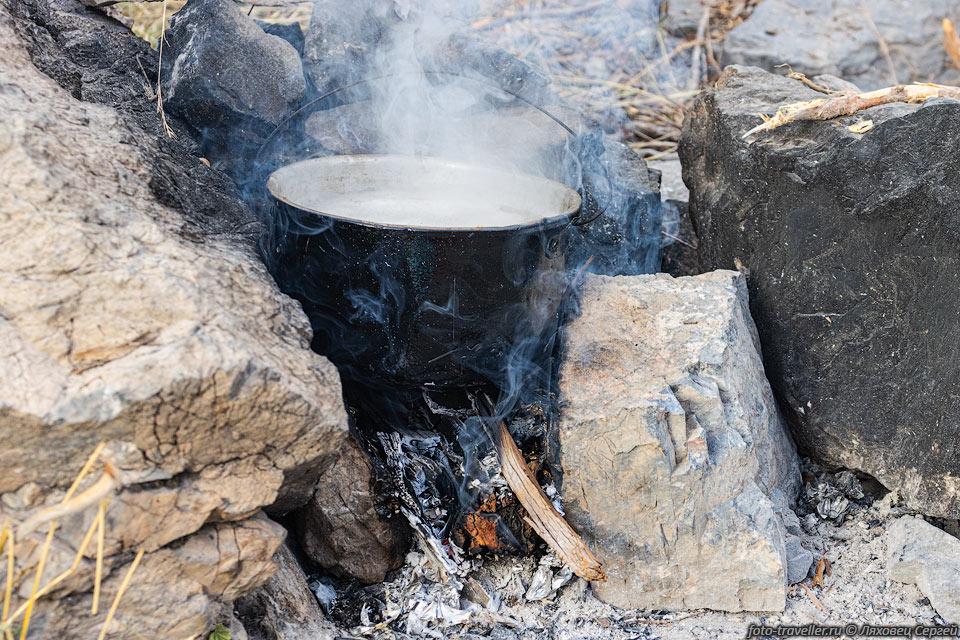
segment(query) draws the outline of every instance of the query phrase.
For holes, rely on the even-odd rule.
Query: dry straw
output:
[[[0,529],[0,558],[6,550],[6,577],[3,593],[2,617],[0,625],[4,640],[14,640],[13,628],[21,618],[19,634],[20,640],[26,640],[36,603],[77,571],[95,535],[97,536],[96,561],[92,615],[97,613],[102,580],[105,519],[106,508],[118,485],[110,465],[105,463],[101,478],[75,497],[77,490],[99,459],[105,445],[101,442],[88,459],[59,504],[41,510],[16,527],[12,518],[6,517]],[[88,528],[76,552],[71,566],[44,584],[43,577],[60,518],[83,510],[98,503],[97,516]],[[13,588],[18,579],[14,575],[16,568],[16,537],[22,539],[41,526],[49,522],[49,528],[44,540],[36,566],[30,596],[11,613]],[[101,629],[100,639],[104,638],[122,597],[143,554],[142,548],[137,554],[122,581]]]

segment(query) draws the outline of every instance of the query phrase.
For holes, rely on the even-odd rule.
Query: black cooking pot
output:
[[[284,232],[279,246],[275,274],[282,287],[300,300],[314,328],[314,349],[329,356],[347,377],[409,387],[462,387],[491,381],[518,374],[546,335],[557,331],[559,303],[568,287],[564,256],[570,225],[578,221],[582,199],[576,191],[546,178],[427,157],[372,155],[316,158],[281,167],[270,176],[267,186],[278,206]]]

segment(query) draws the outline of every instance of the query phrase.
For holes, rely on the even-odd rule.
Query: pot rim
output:
[[[437,156],[417,156],[398,154],[341,154],[337,155],[306,159],[284,165],[273,171],[268,177],[266,184],[267,190],[273,198],[295,209],[331,219],[375,229],[384,229],[417,232],[446,233],[516,231],[540,227],[553,227],[565,222],[571,223],[572,219],[582,208],[582,197],[576,190],[558,181],[534,174],[522,173],[525,178],[542,182],[546,185],[558,185],[575,196],[572,207],[556,215],[543,218],[531,223],[502,226],[426,226],[380,223],[330,213],[296,203],[284,195],[280,194],[277,174],[289,168],[310,163],[320,163],[336,158],[346,162],[370,162],[376,159],[395,159],[427,161],[461,169],[480,169],[502,173],[514,177],[518,174],[498,168],[452,160]]]

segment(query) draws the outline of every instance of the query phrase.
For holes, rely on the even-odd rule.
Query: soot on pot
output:
[[[258,169],[261,190],[267,173],[309,157],[358,153],[444,159],[478,168],[474,184],[451,190],[440,184],[398,198],[387,192],[361,192],[363,198],[321,202],[303,209],[272,206],[264,209],[263,255],[282,289],[302,302],[314,326],[314,348],[335,360],[345,381],[392,392],[391,371],[420,370],[424,388],[442,387],[453,379],[431,374],[427,365],[452,357],[478,380],[494,382],[498,396],[496,414],[507,415],[526,388],[551,389],[560,301],[571,289],[576,273],[605,261],[584,248],[584,232],[574,229],[559,235],[553,227],[504,234],[496,251],[484,246],[489,228],[521,227],[544,217],[516,198],[501,200],[502,207],[487,207],[503,189],[503,180],[488,180],[484,172],[497,170],[554,180],[580,191],[587,182],[601,205],[614,212],[635,207],[619,184],[618,162],[609,160],[598,130],[559,105],[543,72],[467,34],[483,3],[407,2],[384,0],[362,0],[351,4],[316,2],[313,13],[318,24],[330,9],[331,63],[326,74],[309,73],[313,98],[345,85],[350,87],[316,106],[282,132]],[[457,258],[461,271],[441,296],[410,302],[440,263],[432,253],[440,246],[413,232],[399,239],[353,233],[334,218],[315,215],[333,208],[382,226],[480,228]],[[477,324],[477,300],[499,301],[498,318],[489,324],[495,337],[482,352],[468,352],[474,346],[449,344],[446,353],[436,352],[414,364],[398,329],[414,321],[409,310],[447,329],[456,324]],[[633,273],[654,270],[659,254],[659,210],[644,209],[644,215],[600,227],[608,272]],[[346,309],[331,310],[324,287],[348,271],[355,277],[339,298]],[[520,300],[498,294],[490,282],[516,283],[535,280]],[[571,124],[573,136],[524,101],[544,106]],[[578,243],[574,261],[559,260],[570,242]],[[387,338],[370,354],[372,331]],[[369,376],[371,358],[386,376]],[[530,273],[533,255],[540,255],[535,274]],[[346,55],[335,54],[342,41]]]

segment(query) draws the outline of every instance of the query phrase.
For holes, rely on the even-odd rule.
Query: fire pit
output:
[[[330,357],[351,378],[407,387],[462,387],[498,380],[509,371],[511,351],[556,330],[559,304],[567,288],[565,253],[570,226],[579,222],[581,197],[575,190],[546,178],[430,157],[390,155],[360,155],[309,159],[282,167],[270,176],[267,187],[280,209],[283,232],[276,252],[280,280],[301,283],[291,292],[301,300],[315,330],[314,348]]]

